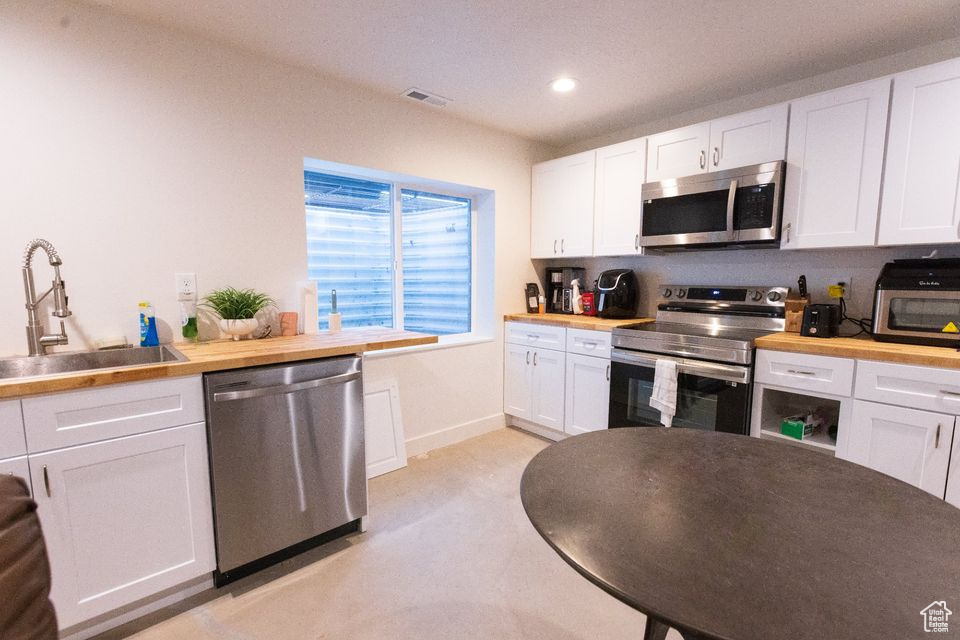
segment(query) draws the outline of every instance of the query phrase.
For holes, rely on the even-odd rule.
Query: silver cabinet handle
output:
[[[610,379],[611,366],[609,363],[606,367],[606,379],[609,383]]]
[[[788,369],[786,373],[801,375],[816,375],[815,372],[809,371],[805,371],[792,369]]]
[[[42,468],[45,490],[47,497],[52,497],[47,466],[44,464]]]
[[[960,396],[960,392],[958,392],[947,390],[942,389],[938,391],[942,394],[952,396]]]
[[[788,223],[785,228],[786,233],[786,237],[785,241],[788,245],[790,243],[791,231],[792,223]]]
[[[536,366],[537,366],[537,353],[538,352],[534,351],[533,356],[533,365]]]
[[[553,253],[556,254],[557,254],[557,241],[555,238],[553,245]]]
[[[700,152],[700,156],[699,165],[701,169],[705,169],[706,167],[706,154],[705,150],[701,150]]]
[[[635,237],[635,250],[639,250],[639,232]]]
[[[561,254],[564,253],[564,245],[565,239],[561,239],[560,244],[560,252]]]
[[[599,344],[598,342],[592,341],[587,341],[585,340],[580,343],[583,348],[595,349]]]
[[[528,341],[529,340],[534,341],[539,339],[540,336],[539,336],[535,334],[527,334]]]
[[[935,448],[939,448],[940,439],[941,431],[941,424],[938,423],[935,438]]]
[[[358,372],[352,372],[323,378],[288,384],[275,385],[242,390],[225,392],[217,392],[213,394],[213,402],[229,401],[259,397],[270,395],[285,394],[337,384],[341,384],[360,379],[362,374]]]
[[[530,363],[530,352],[529,349],[526,353],[526,358],[525,356],[526,364],[527,365],[531,364]]]
[[[718,147],[714,147],[713,152],[713,166],[718,166],[719,158],[719,149]]]

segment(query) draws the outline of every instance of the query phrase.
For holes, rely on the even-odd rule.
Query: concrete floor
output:
[[[519,479],[528,461],[549,443],[518,430],[503,429],[409,460],[409,467],[369,481],[369,531],[341,539],[217,591],[212,591],[99,636],[101,640],[132,637],[142,640],[180,639],[293,640],[311,639],[456,638],[523,638],[552,640],[642,638],[645,617],[611,597],[581,577],[552,551],[530,525],[519,500]],[[680,636],[672,631],[668,639],[679,640]]]

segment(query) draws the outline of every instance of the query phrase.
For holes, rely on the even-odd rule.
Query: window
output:
[[[471,333],[473,306],[473,253],[474,213],[472,199],[462,194],[438,193],[433,190],[405,187],[397,183],[375,181],[308,170],[304,173],[308,268],[308,278],[317,282],[320,328],[327,328],[331,302],[330,291],[335,289],[344,327],[385,326],[440,335]]]

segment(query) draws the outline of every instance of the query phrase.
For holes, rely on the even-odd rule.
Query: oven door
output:
[[[678,386],[677,409],[672,426],[742,434],[749,433],[751,393],[751,371],[749,367],[670,357],[648,353],[612,349],[611,380],[608,420],[608,427],[660,426],[660,413],[649,405],[654,382],[655,363],[659,358],[678,362]]]

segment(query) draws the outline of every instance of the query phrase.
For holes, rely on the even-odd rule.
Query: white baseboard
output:
[[[531,433],[555,441],[559,441],[569,437],[566,433],[555,430],[551,428],[545,427],[514,416],[507,416],[508,424]]]
[[[502,428],[506,426],[504,413],[499,413],[443,429],[406,440],[406,453],[409,458],[436,449],[447,446]]]

